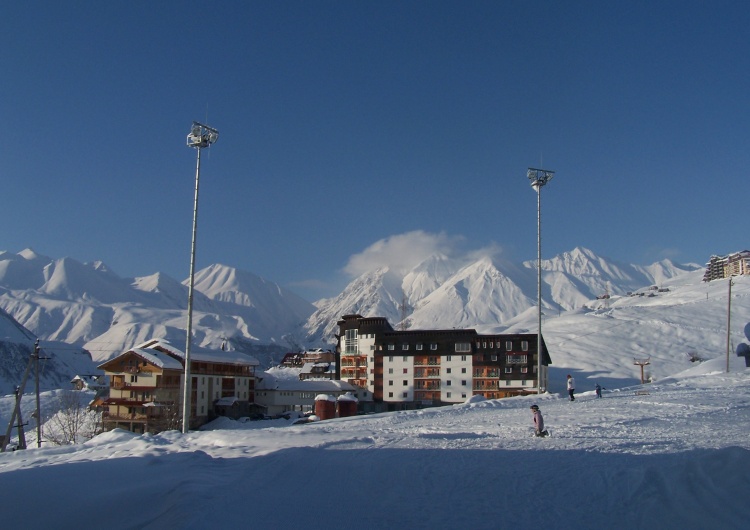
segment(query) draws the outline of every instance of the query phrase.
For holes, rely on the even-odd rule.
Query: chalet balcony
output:
[[[126,366],[121,370],[125,373],[133,374],[137,374],[140,373],[140,366]]]
[[[102,418],[109,423],[113,423],[119,421],[126,421],[130,422],[134,421],[141,422],[145,422],[149,419],[147,415],[143,414],[138,414],[134,413],[128,414],[120,414],[118,415],[109,413]]]
[[[151,398],[138,397],[140,398],[123,397],[115,398],[111,397],[106,400],[106,405],[114,405],[137,406],[141,406],[145,403],[153,401]]]

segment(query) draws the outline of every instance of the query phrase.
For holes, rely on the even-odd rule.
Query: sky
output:
[[[368,263],[412,262],[418,253],[500,252],[519,261],[537,258],[536,195],[525,174],[530,166],[557,172],[541,193],[543,254],[547,258],[582,245],[609,259],[644,265],[667,257],[679,263],[706,263],[711,255],[747,249],[746,226],[730,217],[745,208],[749,189],[743,170],[750,165],[750,63],[746,38],[750,9],[746,2],[580,2],[522,1],[416,2],[151,2],[109,3],[35,1],[3,5],[0,24],[4,45],[0,53],[0,114],[5,137],[0,147],[1,211],[0,250],[18,252],[29,247],[44,255],[104,262],[123,278],[162,272],[182,281],[189,276],[196,155],[185,143],[194,119],[219,130],[219,142],[202,154],[196,268],[219,263],[247,270],[291,289],[310,301],[337,294]]]
[[[0,453],[0,488],[3,494],[5,528],[78,528],[84,519],[106,522],[107,528],[193,529],[242,527],[399,529],[544,527],[565,530],[655,528],[706,529],[746,529],[750,506],[745,500],[750,492],[750,371],[734,356],[731,373],[726,374],[720,358],[648,385],[646,394],[635,394],[639,387],[607,388],[599,400],[589,387],[572,403],[558,394],[483,401],[474,399],[455,406],[333,419],[302,425],[283,420],[237,422],[221,417],[202,430],[185,434],[175,431],[140,436],[120,430],[110,431],[76,446],[37,445],[33,424],[26,429],[28,450]],[[531,403],[539,403],[550,437],[533,437]],[[0,417],[10,411],[12,396],[0,397]],[[34,399],[23,399],[25,419],[31,417]],[[55,435],[53,418],[44,425],[45,436]],[[44,509],[35,509],[34,499],[43,494]],[[43,393],[45,405],[59,394]],[[131,508],[122,510],[122,499],[131,499]]]

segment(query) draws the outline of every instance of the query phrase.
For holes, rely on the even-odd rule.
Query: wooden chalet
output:
[[[103,404],[106,408],[103,419],[105,429],[120,428],[139,433],[160,431],[181,428],[184,369],[184,353],[164,340],[151,340],[127,351],[99,366],[110,379],[109,395]],[[190,428],[196,428],[219,415],[243,416],[249,414],[254,401],[255,367],[259,364],[257,360],[244,354],[223,351],[214,353],[199,352],[191,354],[191,399]]]

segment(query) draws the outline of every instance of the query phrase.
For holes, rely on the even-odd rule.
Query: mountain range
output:
[[[311,346],[329,346],[335,342],[336,323],[343,314],[358,313],[364,316],[384,316],[398,329],[476,328],[480,332],[501,332],[512,327],[528,329],[536,326],[536,261],[514,263],[498,255],[489,255],[462,259],[436,254],[406,272],[383,266],[353,279],[339,296],[310,303],[289,290],[249,272],[216,263],[195,273],[193,329],[195,347],[218,350],[224,344],[257,357],[264,368],[278,363],[283,353]],[[27,249],[17,254],[0,252],[0,309],[35,337],[74,345],[89,352],[94,363],[102,362],[142,341],[162,337],[177,344],[185,340],[188,280],[180,282],[161,273],[135,278],[121,278],[102,262],[82,263],[68,257],[53,259]],[[665,260],[645,267],[614,262],[581,247],[541,262],[545,318],[581,310],[606,294],[612,298],[683,277],[697,279],[703,267],[693,264],[681,265]]]

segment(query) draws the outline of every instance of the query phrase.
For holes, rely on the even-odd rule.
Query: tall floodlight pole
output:
[[[539,395],[546,390],[547,385],[546,374],[541,373],[543,369],[542,360],[542,307],[541,284],[541,189],[554,175],[554,171],[550,171],[541,169],[528,168],[527,172],[527,176],[531,183],[531,185],[537,193],[537,286],[538,318],[537,349],[537,386]]]
[[[194,121],[191,128],[191,132],[187,135],[187,146],[195,148],[197,152],[196,174],[195,179],[194,210],[192,233],[191,254],[188,299],[188,308],[185,356],[183,393],[182,432],[186,434],[189,430],[189,424],[191,405],[191,393],[190,360],[192,325],[193,294],[194,284],[198,207],[200,170],[201,149],[208,147],[218,140],[218,131],[206,125]]]

